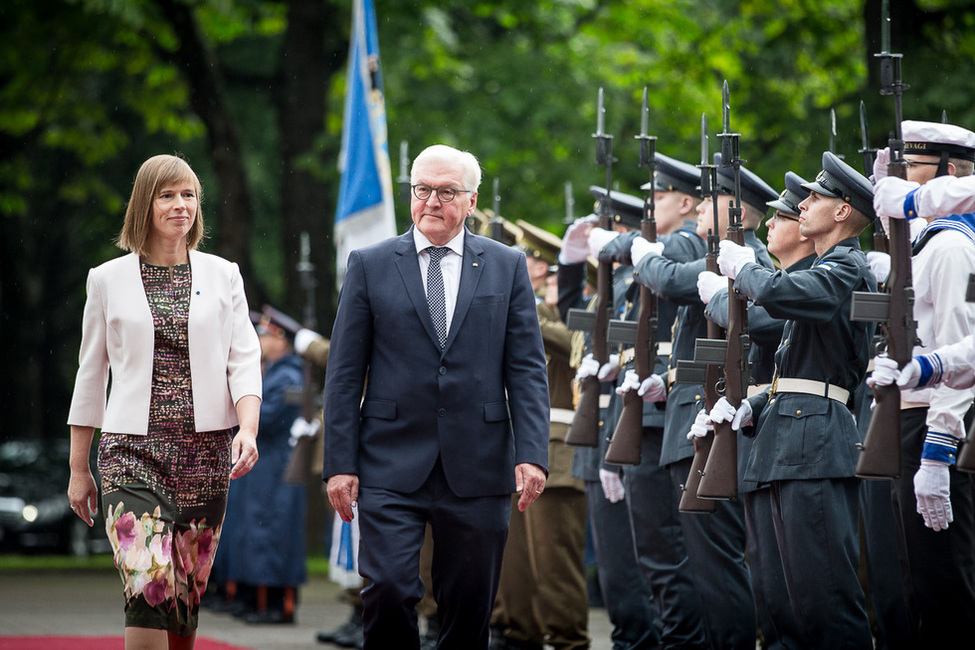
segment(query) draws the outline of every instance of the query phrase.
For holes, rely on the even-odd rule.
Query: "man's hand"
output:
[[[869,265],[878,283],[885,283],[889,275],[891,266],[889,254],[877,251],[869,251],[866,254]]]
[[[739,430],[752,424],[752,409],[750,403],[746,400],[742,400],[738,408],[736,410],[725,397],[720,397],[708,414],[711,423],[730,422],[733,429]]]
[[[926,526],[936,531],[945,530],[953,520],[950,498],[950,477],[947,463],[926,459],[921,459],[921,465],[914,477],[915,492],[917,500],[917,512],[922,515]]]
[[[664,251],[664,244],[661,242],[651,242],[643,237],[639,236],[633,240],[630,250],[630,254],[632,266],[636,267],[642,259],[649,255],[662,255]]]
[[[890,151],[889,147],[886,147],[877,151],[874,161],[873,169],[872,182],[876,185],[881,180],[887,177],[887,170],[890,160]]]
[[[358,476],[353,474],[339,474],[329,477],[326,486],[326,491],[330,504],[343,521],[352,522],[354,514],[352,509],[357,506],[359,483]]]
[[[610,242],[618,237],[619,233],[601,228],[597,227],[593,227],[589,232],[588,242],[589,254],[593,257],[598,259],[600,251]]]
[[[521,463],[515,466],[515,473],[516,491],[521,494],[518,504],[519,511],[523,512],[540,496],[544,489],[546,481],[546,475],[544,470],[539,466],[529,463]]]
[[[608,382],[615,381],[619,373],[620,368],[619,361],[619,353],[611,353],[609,357],[608,361],[600,366],[597,377],[600,382]]]
[[[707,412],[703,410],[699,411],[691,428],[687,434],[687,438],[692,441],[696,439],[705,437],[709,432],[713,431],[713,425]]]
[[[719,275],[710,271],[703,271],[699,273],[697,285],[700,298],[704,304],[708,304],[713,295],[719,291],[728,288],[728,278]]]
[[[293,422],[290,431],[289,445],[293,447],[297,445],[298,440],[304,437],[312,437],[316,436],[322,424],[318,419],[314,419],[310,422],[299,415]]]
[[[667,397],[667,388],[662,378],[656,374],[650,374],[640,385],[638,392],[644,402],[657,402],[666,401]]]
[[[562,241],[562,248],[559,254],[558,261],[562,264],[576,264],[585,262],[589,253],[589,232],[598,218],[594,215],[577,219],[569,226]]]
[[[917,360],[913,359],[901,369],[898,366],[897,362],[885,355],[874,357],[874,369],[867,381],[868,386],[887,386],[896,383],[900,389],[909,389],[917,387],[921,373],[921,367]]]
[[[752,248],[745,246],[741,246],[729,240],[722,240],[719,244],[719,253],[717,259],[718,265],[721,272],[726,278],[735,279],[740,271],[746,264],[755,262],[755,253]]]
[[[600,482],[606,499],[612,503],[617,503],[624,499],[625,493],[619,473],[601,468],[599,470]]]

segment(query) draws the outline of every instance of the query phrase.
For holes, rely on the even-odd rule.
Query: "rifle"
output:
[[[880,321],[887,354],[902,368],[911,361],[913,348],[916,341],[916,323],[913,316],[914,297],[911,270],[911,246],[908,221],[900,219],[891,219],[889,223],[889,238],[891,262],[891,271],[883,293],[854,292],[850,319],[858,321]],[[897,479],[901,472],[901,433],[900,388],[895,384],[872,388],[876,405],[872,411],[871,420],[863,441],[856,469],[856,476],[867,479]],[[890,26],[888,0],[882,2],[882,51],[874,56],[881,59],[881,94],[894,96],[895,124],[889,139],[890,157],[887,174],[906,179],[906,162],[903,157],[901,92],[909,87],[901,82],[901,54],[889,53]]]
[[[596,375],[581,379],[580,396],[573,419],[566,434],[565,443],[570,446],[597,447],[599,443],[599,401],[601,392],[600,383]],[[608,361],[608,324],[612,307],[612,261],[600,261],[598,265],[596,307],[595,318],[592,329],[591,342],[593,358],[601,365]],[[612,229],[611,202],[612,166],[615,161],[612,154],[612,136],[604,132],[603,88],[598,91],[597,129],[593,136],[596,141],[596,164],[605,166],[606,176],[606,193],[600,202],[599,213],[599,226],[607,230]]]
[[[860,106],[860,120],[861,140],[862,146],[859,152],[863,157],[863,163],[864,175],[868,178],[872,175],[876,149],[869,147],[869,136],[865,104],[861,99]],[[873,225],[873,250],[885,253],[889,253],[889,245],[887,236],[879,219],[875,219]]]
[[[688,476],[683,487],[678,510],[683,513],[713,513],[716,508],[716,500],[702,499],[698,494],[698,489],[715,437],[713,431],[708,433],[703,437],[694,439],[694,455]],[[715,224],[713,229],[709,229],[707,239],[706,269],[715,273],[720,273],[717,265],[718,245],[718,198],[717,167],[709,161],[708,142],[708,132],[706,115],[702,114],[701,125],[701,162],[698,166],[701,170],[701,188],[702,196],[711,196]],[[701,372],[704,374],[703,383],[706,410],[709,412],[718,398],[717,390],[721,369],[718,365],[710,364],[704,366],[702,371],[700,361],[696,358],[694,364],[682,364],[678,360],[678,375],[686,368],[696,375]],[[712,340],[723,339],[724,335],[719,326],[708,320],[708,338]]]
[[[300,277],[302,286],[306,292],[303,320],[304,327],[313,330],[317,328],[314,305],[314,299],[316,283],[314,276],[314,264],[310,262],[310,244],[308,232],[301,232],[300,259],[296,267]],[[297,484],[306,483],[315,436],[303,436],[297,440],[284,473],[283,482]],[[310,423],[316,417],[315,400],[318,391],[313,373],[313,363],[305,359],[303,368],[304,374],[304,383],[302,397],[302,417]]]
[[[499,242],[505,242],[503,221],[500,217],[499,206],[500,202],[499,185],[499,178],[493,178],[493,213],[490,226],[491,228],[491,238]]]
[[[748,355],[750,344],[747,315],[747,298],[734,289],[734,281],[729,278],[729,318],[725,344],[724,373],[724,396],[736,410],[744,397],[750,374]],[[731,426],[730,421],[714,424],[714,439],[698,489],[698,497],[709,499],[736,499],[738,491],[738,444],[737,433]],[[744,233],[742,217],[740,175],[739,134],[730,132],[730,108],[728,84],[725,80],[723,87],[723,133],[719,134],[722,142],[722,167],[733,167],[735,200],[729,205],[729,219],[726,238],[739,245],[744,245]]]
[[[408,142],[404,140],[400,143],[399,174],[397,181],[400,187],[401,200],[407,205],[410,203],[411,183],[409,168],[408,146]]]
[[[635,389],[625,392],[622,401],[622,411],[605,456],[605,463],[623,465],[635,465],[640,464],[643,426],[643,400]],[[648,288],[641,285],[634,348],[634,368],[641,382],[651,376],[657,354],[656,332],[657,328],[657,296]],[[639,168],[649,168],[649,176],[652,183],[655,173],[655,136],[648,136],[648,96],[646,86],[643,90],[641,110],[641,133],[634,137],[640,141]],[[656,223],[654,218],[655,202],[654,191],[651,187],[644,199],[644,209],[641,222],[641,235],[652,243],[657,241]]]

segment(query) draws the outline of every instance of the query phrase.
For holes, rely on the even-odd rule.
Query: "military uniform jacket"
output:
[[[582,490],[584,486],[579,479],[572,476],[573,449],[565,445],[565,438],[573,411],[572,381],[574,377],[574,372],[569,363],[572,333],[567,329],[560,316],[558,308],[539,300],[536,305],[545,353],[548,377],[551,412],[549,446],[549,474],[546,484],[547,488],[566,487]]]
[[[748,311],[748,328],[751,343],[749,357],[751,368],[751,379],[755,385],[767,384],[772,380],[774,369],[774,355],[782,338],[785,320],[770,316],[764,307],[749,300]],[[722,290],[715,293],[705,307],[705,314],[708,319],[726,329],[729,321],[728,303],[729,295],[727,290]],[[788,267],[786,271],[790,273],[810,268],[817,257],[813,254]]]
[[[697,338],[707,338],[707,321],[697,288],[698,275],[706,269],[706,241],[682,228],[673,234],[666,242],[663,256],[648,256],[641,260],[635,272],[638,282],[650,287],[659,296],[679,305],[674,331],[670,368],[675,369],[679,360],[693,360]],[[704,393],[702,384],[681,384],[672,385],[668,398],[665,413],[664,437],[659,464],[663,466],[694,456],[694,445],[686,436],[699,411],[704,405]],[[757,263],[770,269],[773,265],[765,247],[755,236],[753,231],[745,231],[744,243],[755,250]]]
[[[775,356],[777,378],[800,378],[829,383],[850,391],[850,400],[846,405],[824,396],[795,393],[772,393],[768,390],[749,400],[756,425],[742,432],[755,438],[744,472],[744,479],[761,483],[780,480],[854,477],[859,436],[851,410],[853,394],[865,376],[875,324],[850,321],[851,296],[854,291],[876,291],[876,281],[856,238],[849,238],[839,243],[815,261],[811,269],[792,272],[770,271],[756,264],[746,264],[736,277],[735,288],[763,306],[771,317],[786,319],[782,341]]]

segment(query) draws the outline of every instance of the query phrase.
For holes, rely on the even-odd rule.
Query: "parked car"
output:
[[[101,520],[96,516],[94,526],[90,528],[72,512],[66,493],[69,476],[69,445],[67,440],[44,442],[33,440],[11,440],[0,444],[0,550],[23,552],[54,552],[78,556],[111,551]]]

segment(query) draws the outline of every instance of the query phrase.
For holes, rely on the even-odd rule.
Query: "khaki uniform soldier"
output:
[[[539,321],[546,354],[551,408],[549,451],[549,474],[545,490],[529,510],[522,512],[513,507],[499,590],[492,618],[492,649],[527,648],[541,650],[544,645],[560,650],[588,649],[588,603],[584,563],[586,536],[586,501],[582,481],[571,475],[573,451],[563,443],[573,415],[572,380],[575,372],[570,365],[571,333],[562,321],[557,305],[557,289],[554,263],[561,247],[560,238],[519,219],[516,228],[506,227],[508,235],[515,231],[518,240],[514,245],[525,251],[531,280],[535,289]]]

